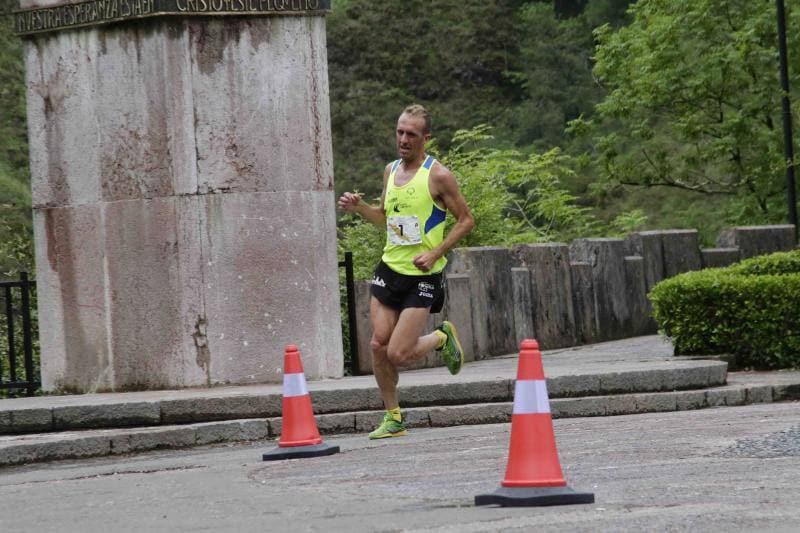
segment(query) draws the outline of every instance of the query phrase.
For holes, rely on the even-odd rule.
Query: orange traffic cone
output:
[[[287,345],[285,349],[283,387],[282,414],[282,429],[278,447],[271,451],[263,454],[263,461],[296,458],[314,457],[334,454],[340,451],[338,446],[331,446],[323,443],[315,421],[311,402],[298,349],[295,345]]]
[[[559,462],[551,417],[544,373],[538,343],[530,338],[521,342],[514,398],[509,456],[505,477],[499,489],[491,494],[476,495],[474,505],[527,506],[539,506],[586,503],[594,503],[594,493],[578,493],[567,487]]]

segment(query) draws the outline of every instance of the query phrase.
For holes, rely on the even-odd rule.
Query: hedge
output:
[[[685,273],[662,281],[653,288],[648,296],[653,304],[654,316],[660,331],[673,340],[676,355],[709,354],[734,354],[736,366],[760,369],[793,368],[800,367],[800,250],[753,258],[726,268],[717,268]]]

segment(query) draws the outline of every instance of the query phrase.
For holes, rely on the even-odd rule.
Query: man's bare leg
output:
[[[421,336],[429,315],[429,308],[408,308],[400,312],[382,304],[374,296],[371,301],[371,318],[373,329],[371,344],[373,359],[373,370],[386,409],[391,410],[399,406],[397,387],[399,377],[397,368],[409,365],[440,345],[440,336],[434,332]]]
[[[397,385],[399,377],[397,368],[388,360],[387,353],[390,338],[400,315],[399,311],[386,306],[372,296],[370,304],[370,316],[373,332],[370,344],[373,362],[373,372],[381,394],[382,399],[387,410],[398,407]]]

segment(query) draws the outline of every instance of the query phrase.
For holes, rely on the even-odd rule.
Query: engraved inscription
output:
[[[269,15],[292,14],[321,14],[330,10],[330,0],[88,0],[82,2],[52,7],[19,11],[15,12],[15,30],[18,35],[25,35],[107,23],[117,21],[165,15]]]

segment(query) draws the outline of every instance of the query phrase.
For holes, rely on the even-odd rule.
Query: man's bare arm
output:
[[[414,258],[414,264],[423,271],[428,271],[440,257],[444,256],[449,251],[474,228],[475,222],[464,197],[453,174],[445,167],[440,164],[436,163],[431,171],[431,193],[434,198],[440,200],[456,219],[456,223],[447,234],[442,242],[437,247]]]
[[[379,206],[373,206],[363,202],[360,194],[349,192],[345,192],[340,198],[338,202],[338,207],[346,212],[356,213],[360,215],[369,222],[383,229],[386,225],[386,220],[384,204],[387,182],[390,171],[390,165],[387,166],[384,172],[383,183],[383,189],[381,195]]]

